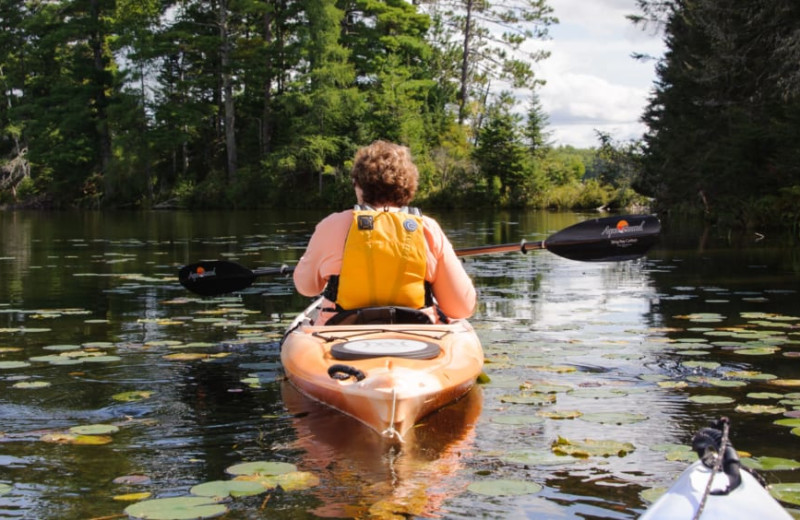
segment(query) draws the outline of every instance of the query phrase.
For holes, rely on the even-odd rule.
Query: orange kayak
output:
[[[316,326],[312,324],[321,303],[319,299],[296,318],[285,336],[281,349],[281,362],[288,380],[300,391],[310,397],[357,419],[385,437],[402,441],[405,433],[423,417],[463,396],[472,388],[483,368],[483,351],[479,340],[468,320],[457,320],[444,324],[392,324],[332,325]]]

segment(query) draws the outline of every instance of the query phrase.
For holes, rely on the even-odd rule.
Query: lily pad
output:
[[[168,354],[163,356],[162,355],[163,359],[174,361],[189,361],[200,360],[209,358],[210,355],[206,353],[202,353],[182,352],[183,353]]]
[[[723,374],[727,377],[742,379],[755,380],[773,380],[778,377],[772,374],[763,373],[756,371],[730,371]]]
[[[95,424],[91,425],[76,426],[69,429],[71,433],[79,435],[106,435],[115,433],[119,431],[119,427],[108,424]]]
[[[151,397],[154,392],[152,391],[131,391],[119,393],[112,395],[112,399],[123,402],[130,402],[142,400]]]
[[[0,496],[1,496],[8,493],[12,490],[12,486],[8,484],[0,483]]]
[[[499,424],[519,426],[540,424],[545,421],[543,418],[531,415],[503,415],[494,417],[489,420],[493,423]],[[799,422],[798,426],[800,426]]]
[[[547,418],[557,420],[574,419],[582,416],[584,414],[577,410],[542,410],[538,412],[537,411],[537,415]]]
[[[800,418],[788,418],[784,419],[775,420],[773,424],[790,427],[795,428],[800,426]]]
[[[766,400],[771,399],[780,399],[785,396],[782,394],[771,392],[752,392],[747,394],[747,397],[753,399],[762,399]]]
[[[30,366],[30,363],[22,361],[0,361],[0,370],[22,368]]]
[[[627,424],[632,424],[644,421],[648,418],[646,415],[642,414],[623,412],[597,412],[584,414],[581,418],[582,420],[595,423],[606,424],[614,424],[618,425]]]
[[[587,458],[591,456],[600,456],[604,457],[617,456],[622,457],[635,450],[635,446],[631,443],[608,440],[595,440],[591,439],[577,440],[571,440],[559,436],[557,440],[552,443],[551,447],[552,451],[558,455],[567,455],[580,458]]]
[[[39,439],[44,442],[59,444],[82,445],[103,445],[111,443],[112,441],[111,437],[100,435],[79,435],[68,433],[49,433],[44,435]]]
[[[778,483],[776,484],[772,484],[769,489],[772,496],[778,500],[787,503],[795,505],[800,505],[800,483]]]
[[[296,466],[289,463],[269,461],[256,461],[238,464],[226,468],[226,473],[233,475],[278,475],[297,471]]]
[[[556,394],[532,393],[527,394],[511,395],[500,396],[500,402],[517,404],[536,405],[552,404],[552,403],[556,402]]]
[[[474,482],[468,486],[469,491],[478,494],[492,496],[518,496],[538,493],[542,488],[542,486],[533,482],[518,480],[501,479],[499,480],[487,480]]]
[[[217,480],[204,483],[194,486],[190,489],[190,493],[197,496],[210,497],[225,497],[229,496],[233,497],[257,495],[265,492],[268,490],[258,482],[242,480]]]
[[[785,387],[800,387],[800,379],[776,379],[769,381],[769,384]]]
[[[742,464],[749,468],[764,471],[773,471],[792,470],[800,468],[800,462],[792,459],[773,457],[760,457],[756,458],[742,458]]]
[[[215,499],[206,497],[174,497],[142,501],[131,505],[123,511],[134,519],[149,520],[195,520],[218,517],[228,512],[226,506],[218,503]]]
[[[731,403],[735,401],[733,398],[725,396],[711,395],[695,395],[688,398],[688,400],[699,404],[727,404]]]
[[[639,495],[642,500],[647,503],[653,503],[657,501],[669,488],[665,486],[661,486],[647,489],[642,491]]]
[[[132,493],[117,495],[113,496],[112,499],[118,501],[132,502],[139,501],[146,499],[150,497],[152,493],[150,492],[140,492],[136,493]]]
[[[785,408],[777,406],[765,405],[739,405],[736,407],[736,411],[741,413],[764,414],[778,414],[786,412]]]
[[[13,388],[24,389],[36,389],[45,388],[51,386],[51,383],[47,381],[22,381],[16,383],[12,385]]]
[[[776,347],[756,347],[752,348],[741,349],[733,352],[740,355],[748,355],[755,356],[770,355],[780,350],[780,348]]]
[[[276,475],[257,474],[253,475],[239,475],[233,479],[237,481],[245,481],[257,483],[265,489],[273,489],[279,486],[285,491],[292,491],[305,489],[319,485],[319,478],[311,472],[292,471]]]
[[[718,368],[721,366],[720,363],[711,361],[686,361],[680,364],[687,368],[697,368],[713,370]]]

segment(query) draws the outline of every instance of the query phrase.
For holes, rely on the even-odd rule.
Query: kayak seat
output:
[[[432,324],[429,315],[420,310],[407,307],[393,306],[382,306],[380,307],[370,307],[352,310],[347,310],[339,312],[327,320],[326,325],[362,325],[385,324]]]
[[[440,355],[441,349],[438,344],[430,342],[410,339],[384,338],[347,341],[331,346],[330,353],[334,359],[347,361],[367,359],[381,357],[391,357],[421,360],[433,359]],[[336,367],[336,372],[342,372],[341,368],[347,365],[334,365],[330,368]],[[338,374],[334,375],[329,373],[332,377],[337,378]]]

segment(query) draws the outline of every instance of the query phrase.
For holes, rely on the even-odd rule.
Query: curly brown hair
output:
[[[363,196],[363,201],[367,204],[379,206],[384,205],[403,206],[409,204],[414,197],[418,186],[418,170],[412,160],[410,151],[407,147],[380,140],[378,140],[358,150],[355,156],[351,174],[354,184],[361,188]]]

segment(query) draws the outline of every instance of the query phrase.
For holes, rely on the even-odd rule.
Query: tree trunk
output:
[[[100,156],[100,168],[104,181],[104,194],[106,198],[113,196],[114,192],[113,185],[109,176],[109,167],[111,162],[112,152],[111,138],[107,111],[108,99],[105,92],[111,82],[105,81],[106,71],[106,64],[103,52],[103,33],[101,29],[101,25],[99,0],[91,0],[90,9],[93,30],[90,37],[90,45],[92,50],[95,75],[93,96],[95,101],[96,111],[96,125]]]
[[[462,125],[466,117],[466,107],[468,99],[468,79],[470,46],[472,18],[472,14],[473,0],[466,0],[466,16],[464,32],[463,51],[461,67],[458,122]]]
[[[233,183],[236,179],[237,167],[237,152],[235,130],[235,111],[232,80],[230,72],[230,44],[228,26],[228,17],[227,0],[221,0],[219,7],[219,25],[221,45],[221,67],[222,89],[224,109],[224,127],[227,156],[227,170],[229,183]]]

